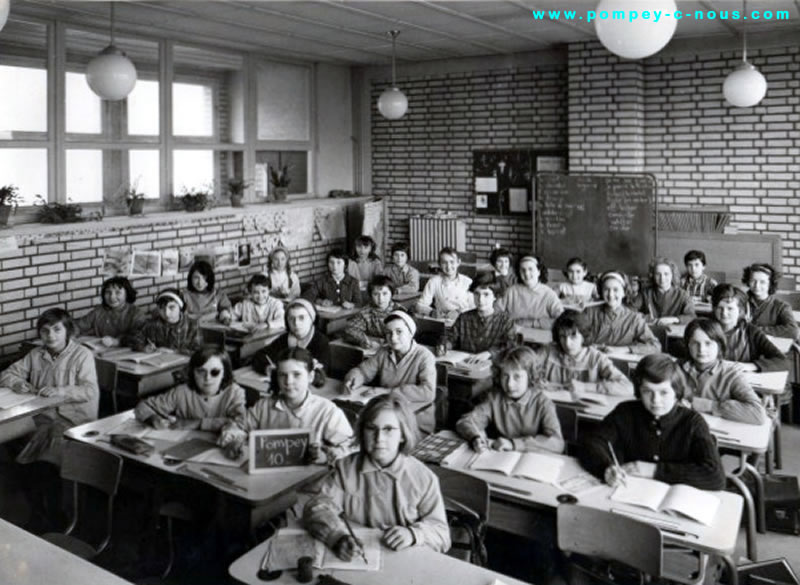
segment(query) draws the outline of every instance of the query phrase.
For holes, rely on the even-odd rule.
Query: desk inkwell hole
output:
[[[83,437],[88,438],[94,437],[100,435],[99,431],[95,430],[91,430],[86,432],[83,434]]]
[[[559,503],[564,504],[575,504],[579,501],[574,495],[570,494],[559,494],[556,499]]]
[[[275,570],[271,571],[267,568],[262,568],[257,572],[257,576],[259,580],[266,581],[271,581],[279,578],[282,574],[282,570]]]

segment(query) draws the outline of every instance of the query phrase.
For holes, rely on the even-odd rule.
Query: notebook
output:
[[[323,543],[315,539],[303,529],[291,528],[282,528],[271,538],[263,556],[260,567],[271,571],[297,568],[297,561],[300,557],[307,556],[312,558],[314,567],[322,570],[333,569],[364,571],[379,571],[382,564],[382,554],[381,543],[382,531],[378,529],[362,528],[354,527],[353,532],[362,543],[367,563],[359,554],[350,561],[341,560]]]
[[[423,462],[441,464],[444,459],[465,442],[458,438],[449,438],[436,434],[432,434],[427,436],[419,442],[410,454]]]
[[[166,367],[175,364],[182,363],[186,360],[184,356],[180,354],[168,351],[158,351],[150,353],[138,352],[132,352],[116,359],[119,362],[132,362],[136,364],[142,364],[154,367]]]
[[[349,402],[361,404],[363,405],[376,396],[387,393],[390,391],[380,392],[374,392],[374,388],[370,386],[363,386],[358,388],[357,388],[352,392],[348,394],[343,394],[335,398],[333,402]]]
[[[634,477],[629,475],[626,480],[626,484],[617,487],[611,496],[612,500],[646,508],[658,512],[685,517],[705,525],[710,525],[713,521],[720,503],[719,497],[712,493],[689,486],[681,484],[670,485],[656,480]]]
[[[455,373],[463,374],[471,377],[488,376],[491,371],[491,362],[487,360],[483,360],[471,362],[469,360],[474,357],[474,354],[453,350],[449,350],[445,355],[437,359],[437,362],[446,365]]]
[[[557,457],[531,452],[501,451],[487,450],[475,456],[468,466],[468,469],[500,472],[508,476],[530,479],[556,485],[565,460]]]

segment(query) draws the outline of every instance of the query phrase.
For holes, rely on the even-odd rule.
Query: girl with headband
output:
[[[131,345],[136,351],[154,351],[158,348],[168,348],[190,356],[197,348],[197,328],[195,322],[185,316],[186,305],[182,295],[176,288],[166,288],[156,297],[157,314],[149,319],[136,334]]]
[[[549,329],[557,317],[563,312],[564,308],[556,293],[547,284],[547,269],[540,257],[532,255],[525,255],[518,260],[517,271],[519,283],[509,287],[502,298],[498,299],[496,309],[500,311],[506,311],[517,326]]]

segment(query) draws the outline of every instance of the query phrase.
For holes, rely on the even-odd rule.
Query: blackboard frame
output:
[[[658,184],[655,176],[650,173],[537,172],[534,178],[534,197],[531,216],[536,253],[542,256],[545,263],[551,268],[562,268],[569,257],[578,256],[584,259],[589,265],[589,270],[595,273],[610,269],[622,270],[631,274],[644,274],[651,259],[658,255]],[[620,230],[615,230],[614,247],[622,249],[631,248],[633,243],[640,243],[643,238],[648,245],[649,252],[640,253],[638,258],[629,255],[610,259],[602,254],[606,249],[606,242],[601,246],[589,245],[584,241],[572,247],[572,242],[562,244],[557,253],[545,246],[541,224],[542,202],[544,198],[541,192],[544,178],[554,176],[565,179],[567,184],[563,188],[568,189],[572,199],[581,197],[569,188],[579,188],[581,182],[594,181],[603,181],[602,190],[605,213],[612,213],[607,198],[614,190],[633,180],[647,182],[646,189],[642,186],[634,195],[648,198],[649,211],[645,208],[650,225],[650,230],[633,230],[633,236],[627,242],[620,234]],[[592,208],[597,206],[598,198],[586,198],[594,192],[588,192],[582,196],[589,210],[577,208],[582,212],[589,215],[582,237],[603,225],[608,232],[608,215],[601,217],[592,214]],[[569,220],[577,213],[572,211]],[[622,217],[623,222],[631,218]],[[640,200],[636,205],[644,205]]]
[[[312,434],[311,429],[304,428],[302,429],[286,429],[256,430],[250,432],[248,442],[248,474],[255,474],[271,472],[304,469],[308,464],[305,457],[311,444],[311,440]],[[290,437],[305,438],[306,442],[305,448],[303,451],[302,464],[282,465],[263,465],[259,463],[260,461],[258,443],[260,439],[267,437]]]

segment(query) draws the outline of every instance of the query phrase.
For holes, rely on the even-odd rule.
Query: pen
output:
[[[348,521],[346,516],[342,513],[341,517],[350,535],[355,541],[361,549],[361,556],[365,564],[369,564],[366,557],[362,542],[358,539],[354,533],[352,528]]]
[[[609,449],[611,455],[615,466],[620,472],[622,474],[621,481],[624,486],[627,486],[626,482],[624,478],[624,470],[622,470],[616,455],[612,444],[610,440],[607,442]]]
[[[203,467],[199,470],[210,477],[218,480],[229,485],[236,485],[235,481],[215,471],[205,467]]]

